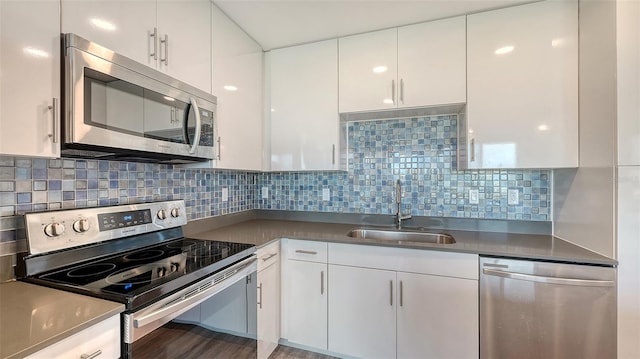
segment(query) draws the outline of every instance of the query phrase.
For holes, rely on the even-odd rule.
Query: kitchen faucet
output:
[[[396,227],[399,231],[401,229],[403,220],[407,220],[412,218],[412,214],[402,214],[401,209],[402,187],[401,181],[398,179],[396,183],[396,202],[397,210],[395,216]]]

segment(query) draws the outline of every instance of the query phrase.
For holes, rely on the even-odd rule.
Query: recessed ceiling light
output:
[[[236,91],[239,89],[235,86],[231,85],[226,85],[222,88],[224,88],[224,90],[231,91]]]
[[[543,125],[540,125],[536,128],[540,131],[545,131],[549,130],[549,127],[545,124],[541,124]]]
[[[103,19],[97,18],[94,18],[90,19],[91,24],[95,27],[106,31],[115,31],[117,27],[113,23]]]
[[[514,51],[514,46],[505,46],[500,48],[499,47],[496,51],[495,49],[495,54],[500,55],[506,54]]]
[[[388,99],[384,99],[383,102],[383,103],[388,104],[392,104],[394,103],[392,99],[386,98]]]
[[[175,101],[175,99],[171,97],[167,96],[164,96],[164,99],[168,101],[172,101],[171,102]]]

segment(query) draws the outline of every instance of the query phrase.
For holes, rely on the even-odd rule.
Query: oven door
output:
[[[203,302],[237,282],[243,280],[257,270],[257,263],[256,256],[254,255],[202,280],[197,282],[138,311],[123,314],[123,358],[129,358],[133,357],[134,342],[174,319],[183,313]]]
[[[208,98],[195,89],[187,91],[179,87],[190,87],[159,72],[156,77],[149,77],[157,72],[151,69],[136,69],[140,64],[113,53],[108,56],[98,56],[79,48],[68,46],[65,53],[65,148],[119,152],[136,151],[168,157],[175,156],[197,159],[214,159],[214,117],[216,108],[215,97]]]

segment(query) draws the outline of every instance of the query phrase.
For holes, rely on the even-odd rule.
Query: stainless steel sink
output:
[[[457,242],[455,240],[451,235],[447,234],[424,232],[390,230],[376,229],[354,229],[347,233],[347,236],[354,238],[370,239],[401,242],[418,242],[440,244],[452,244]]]

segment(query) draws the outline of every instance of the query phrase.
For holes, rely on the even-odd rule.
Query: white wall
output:
[[[618,102],[618,184],[617,257],[619,262],[618,273],[618,358],[640,358],[640,68],[640,0],[618,0],[617,5],[617,66],[618,79],[617,84]]]
[[[580,58],[579,75],[580,127],[579,131],[580,157],[578,169],[563,169],[554,171],[553,196],[554,234],[576,244],[609,257],[615,258],[615,166],[616,92],[616,1],[584,0],[580,4]]]

